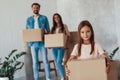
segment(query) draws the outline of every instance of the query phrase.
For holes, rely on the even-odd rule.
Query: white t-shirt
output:
[[[56,33],[59,33],[60,28],[56,28]]]
[[[38,16],[36,17],[34,17],[35,22],[34,25],[34,29],[38,29],[39,28],[38,25]]]
[[[82,44],[81,49],[81,56],[78,57],[78,59],[85,59],[98,58],[99,56],[100,55],[104,53],[103,49],[101,47],[98,43],[95,43],[95,48],[94,46],[95,50],[94,48],[94,53],[90,55],[91,49],[91,44],[85,45],[86,44]],[[77,43],[74,47],[72,52],[71,55],[77,56],[78,52],[78,45]]]

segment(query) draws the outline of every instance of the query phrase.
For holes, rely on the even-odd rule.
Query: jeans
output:
[[[64,78],[65,76],[65,72],[64,67],[62,63],[63,63],[64,51],[64,49],[60,48],[53,48],[52,51],[55,63],[57,70],[60,75],[61,78]]]
[[[48,62],[47,54],[47,50],[44,46],[44,43],[40,42],[42,43],[39,43],[39,47],[37,47],[33,45],[32,44],[31,49],[33,64],[33,70],[34,76],[34,80],[39,80],[39,76],[38,65],[38,60],[39,62],[38,56],[39,50],[40,52],[40,56],[42,56],[42,58],[45,70],[46,78],[46,80],[49,80],[50,78],[50,70]]]

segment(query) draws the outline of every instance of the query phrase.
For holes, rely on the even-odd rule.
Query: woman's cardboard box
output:
[[[51,48],[58,47],[65,48],[66,44],[65,46],[66,41],[66,37],[64,33],[59,33],[57,34],[46,34],[45,37],[45,47],[47,48]]]

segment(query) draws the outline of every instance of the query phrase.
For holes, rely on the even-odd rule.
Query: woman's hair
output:
[[[64,25],[62,20],[62,16],[61,18],[60,14],[56,13],[53,15],[53,26],[51,30],[51,33],[55,33],[54,32],[56,28],[57,24],[54,19],[55,16],[57,15],[58,16],[60,20],[61,30],[63,33],[64,29]]]
[[[92,54],[94,50],[94,33],[91,23],[87,20],[83,20],[78,26],[78,56],[82,55],[81,54],[81,47],[83,43],[83,39],[81,37],[80,33],[82,28],[86,26],[88,26],[90,29],[92,34],[90,40],[91,46],[91,50],[90,54]]]

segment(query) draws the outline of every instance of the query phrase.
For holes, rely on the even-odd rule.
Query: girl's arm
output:
[[[76,59],[77,59],[77,56],[71,55],[69,59],[69,61]]]
[[[78,47],[77,49],[78,45],[77,43],[76,46],[75,44],[70,57],[69,60],[77,59],[78,58],[77,53],[78,55]]]
[[[66,63],[65,68],[65,70],[66,76],[70,76],[70,71]],[[69,59],[69,61],[76,59],[77,59],[77,56],[71,55]]]

